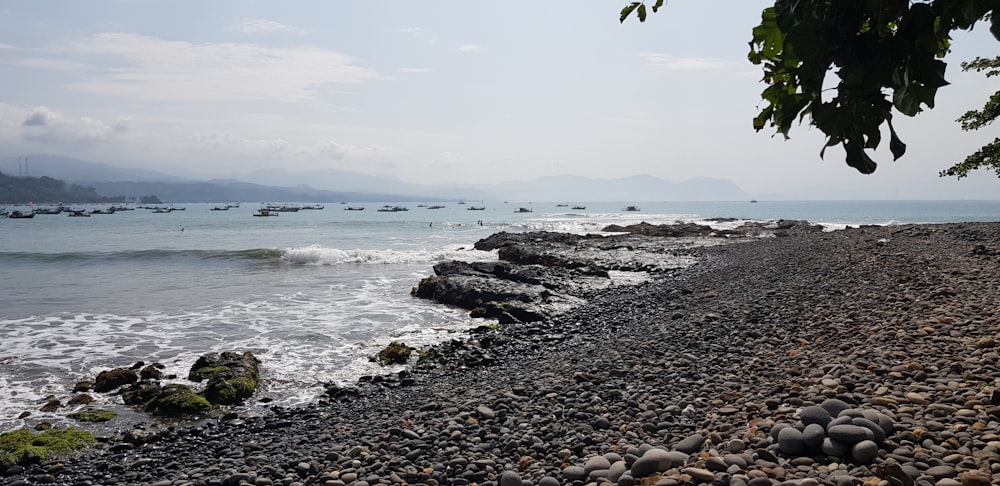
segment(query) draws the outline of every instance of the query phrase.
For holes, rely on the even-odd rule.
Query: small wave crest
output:
[[[495,253],[466,249],[459,247],[454,247],[432,250],[357,249],[346,249],[330,248],[317,245],[312,245],[304,247],[285,249],[281,256],[282,260],[290,264],[309,265],[368,264],[401,264],[430,263],[453,259],[472,260],[484,260],[495,259]]]

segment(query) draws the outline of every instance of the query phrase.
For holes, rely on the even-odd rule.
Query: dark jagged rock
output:
[[[712,227],[705,225],[700,225],[693,223],[678,223],[667,225],[655,225],[644,222],[627,226],[609,225],[601,230],[605,232],[626,233],[637,235],[659,237],[700,237],[713,235],[716,231]]]
[[[250,352],[241,353],[227,352],[207,354],[200,357],[192,367],[187,378],[198,383],[207,379],[207,384],[203,394],[211,404],[227,405],[237,404],[250,397],[256,389],[260,377],[259,370],[260,361]]]
[[[137,382],[139,378],[135,370],[127,368],[115,368],[115,369],[103,371],[98,374],[93,387],[94,391],[100,393],[104,393],[109,392],[121,386]]]

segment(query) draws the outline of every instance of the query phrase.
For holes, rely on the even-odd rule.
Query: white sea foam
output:
[[[330,248],[317,245],[286,249],[282,255],[282,260],[294,264],[317,265],[358,264],[398,264],[431,263],[455,259],[477,261],[495,259],[494,253],[462,248],[455,246],[446,248],[430,250],[359,249],[346,249]]]
[[[325,287],[308,292],[277,293],[223,302],[179,313],[149,312],[132,315],[92,314],[53,315],[0,321],[0,340],[5,344],[0,353],[0,385],[4,391],[0,399],[0,431],[23,425],[24,421],[17,418],[24,410],[32,413],[28,420],[57,420],[69,410],[64,408],[54,415],[38,412],[49,395],[66,402],[75,383],[110,368],[130,366],[138,361],[159,362],[165,366],[164,373],[183,381],[191,365],[201,354],[228,350],[251,351],[262,360],[261,395],[287,405],[315,399],[326,382],[349,384],[362,375],[390,372],[367,361],[370,356],[394,339],[419,347],[458,337],[466,330],[480,324],[464,311],[408,296],[408,289],[426,267],[413,267],[410,275],[363,273],[357,280],[337,279]],[[113,404],[120,400],[117,396],[94,394],[100,400]],[[488,252],[475,252],[476,256],[496,258]]]

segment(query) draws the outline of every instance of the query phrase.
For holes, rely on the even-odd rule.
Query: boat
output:
[[[298,212],[301,208],[300,206],[288,205],[267,205],[265,208],[272,212]]]
[[[426,206],[427,209],[441,209],[446,207],[443,205],[432,205],[430,206]]]
[[[90,214],[87,213],[83,210],[70,210],[68,216],[71,217],[90,217]]]
[[[33,211],[29,212],[24,212],[17,210],[12,211],[8,214],[8,218],[15,219],[29,219],[34,218],[35,214]]]
[[[623,208],[623,211],[629,212],[633,212],[640,211],[640,209],[636,206],[625,206],[627,207]]]
[[[57,206],[55,207],[40,207],[34,209],[35,214],[41,214],[50,215],[59,214],[64,211],[64,206]]]
[[[755,199],[753,199],[749,201],[751,202],[749,203],[757,203],[759,202]]]
[[[320,210],[324,209],[324,205],[315,204],[313,205],[306,205],[300,206],[300,209],[305,210]]]
[[[566,207],[569,205],[565,204],[556,204],[556,207]]]
[[[227,211],[229,208],[229,206],[216,206],[210,209],[212,211]]]
[[[104,214],[105,215],[110,214],[114,214],[115,212],[114,210],[110,209],[105,210],[99,209],[95,209],[91,211],[90,210],[90,214],[96,214],[100,215]]]
[[[570,209],[577,210],[584,210],[587,208],[584,206],[574,206]]]
[[[394,206],[386,205],[379,209],[378,208],[378,212],[393,212],[408,211],[408,208],[407,208],[403,206]]]
[[[467,210],[479,211],[487,209],[483,206],[470,206],[466,208],[468,209]]]
[[[344,210],[351,211],[361,211],[365,209],[366,208],[362,207],[349,206],[345,208],[344,209]]]
[[[265,207],[266,208],[261,208],[257,210],[253,213],[253,216],[258,217],[279,216],[279,211],[274,211],[270,209]]]
[[[517,213],[528,213],[532,212],[532,209],[528,208],[520,207],[514,212]]]

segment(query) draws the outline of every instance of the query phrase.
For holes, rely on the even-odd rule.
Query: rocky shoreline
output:
[[[765,486],[769,484],[899,486],[983,486],[1000,482],[1000,224],[994,223],[853,228],[836,232],[792,231],[782,238],[752,239],[733,245],[693,246],[673,251],[698,263],[633,286],[593,286],[566,294],[586,297],[585,301],[536,322],[517,319],[438,348],[437,357],[398,375],[370,378],[349,389],[332,388],[325,399],[299,409],[273,408],[259,416],[235,414],[189,426],[138,428],[76,457],[7,468],[2,484],[183,484],[254,485],[497,484],[504,486],[573,484]]]

